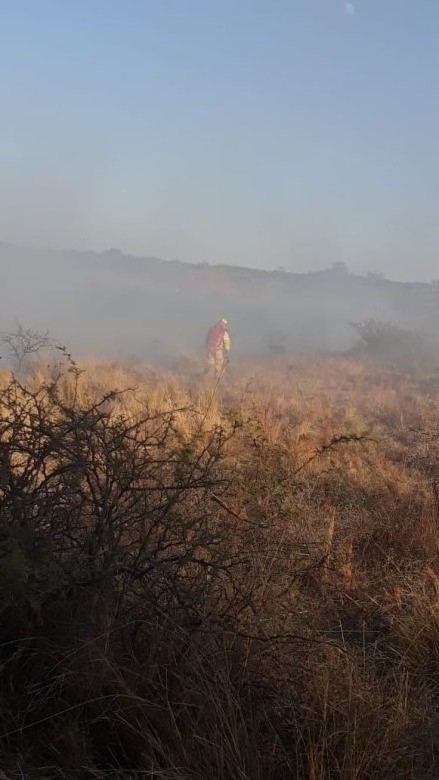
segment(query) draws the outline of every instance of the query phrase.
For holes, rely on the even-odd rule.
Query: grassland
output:
[[[0,765],[6,778],[153,778],[157,780],[380,780],[437,778],[439,758],[439,377],[431,372],[398,373],[344,358],[292,359],[286,357],[235,366],[218,388],[194,375],[190,365],[171,372],[106,363],[77,366],[67,359],[57,367],[37,366],[20,382],[6,372],[1,376],[0,469]]]

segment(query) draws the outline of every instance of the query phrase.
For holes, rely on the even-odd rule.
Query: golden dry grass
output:
[[[153,447],[164,451],[163,479],[179,483],[179,500],[167,497],[166,529],[160,511],[147,503],[152,477],[141,470],[118,497],[127,518],[141,490],[145,507],[128,530],[112,526],[92,523],[117,476],[104,448],[97,451],[93,428],[87,429],[95,459],[96,485],[105,488],[85,514],[87,528],[105,528],[104,550],[132,562],[138,524],[154,523],[147,560],[156,562],[142,575],[117,569],[106,582],[84,592],[76,583],[71,593],[42,598],[29,573],[36,560],[21,541],[2,545],[9,574],[2,583],[18,604],[16,616],[10,602],[0,614],[7,641],[21,645],[37,634],[35,653],[45,651],[42,673],[33,655],[23,660],[5,651],[3,661],[12,673],[9,693],[4,670],[1,725],[4,766],[9,777],[129,777],[276,780],[434,778],[438,763],[439,643],[439,389],[436,376],[396,374],[341,358],[278,359],[242,362],[217,388],[198,378],[111,363],[92,363],[61,372],[55,383],[64,407],[79,409],[76,426],[90,425],[83,413],[111,390],[122,391],[105,402],[105,420],[100,422],[99,447],[107,446],[106,431],[136,423],[148,437],[159,415],[172,417],[172,431],[160,444],[142,443],[145,469]],[[11,420],[27,399],[53,380],[57,370],[36,365],[24,388],[15,387],[15,406],[4,392],[1,400],[3,420]],[[9,463],[17,485],[30,456],[24,451]],[[49,459],[73,470],[75,463],[57,443]],[[169,567],[172,598],[163,595],[156,567]],[[65,414],[45,396],[46,426]],[[50,575],[57,552],[49,547],[38,563]],[[11,496],[3,481],[3,513],[10,512]],[[31,484],[37,496],[46,472],[40,471]],[[33,546],[43,542],[26,516]],[[19,424],[32,425],[32,403]],[[181,486],[182,473],[193,484],[188,493]],[[39,601],[37,624],[28,603]],[[13,429],[4,427],[3,440],[9,440]],[[55,513],[53,496],[44,511]],[[6,388],[9,377],[3,372],[0,387]],[[172,543],[172,560],[162,552]],[[76,563],[69,560],[73,580]]]

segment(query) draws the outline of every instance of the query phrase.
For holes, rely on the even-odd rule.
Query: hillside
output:
[[[393,282],[375,275],[361,276],[350,273],[340,263],[316,273],[298,274],[281,271],[262,271],[232,266],[213,266],[124,255],[116,249],[101,253],[90,252],[54,251],[0,244],[0,265],[2,278],[0,328],[6,330],[17,320],[34,327],[47,329],[76,349],[112,354],[133,354],[142,356],[180,352],[191,355],[200,349],[206,327],[221,314],[227,314],[232,324],[236,352],[266,351],[280,345],[300,349],[338,349],[347,347],[352,342],[353,332],[349,323],[371,317],[388,320],[434,333],[439,325],[439,287],[435,284]]]

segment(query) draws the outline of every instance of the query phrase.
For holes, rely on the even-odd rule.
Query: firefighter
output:
[[[221,375],[228,360],[231,344],[230,334],[227,319],[223,318],[210,328],[207,336],[208,362],[206,372],[213,370],[217,378]]]

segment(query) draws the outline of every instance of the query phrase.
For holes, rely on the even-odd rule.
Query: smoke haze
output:
[[[350,273],[342,264],[315,273],[291,274],[284,271],[264,272],[235,267],[200,265],[123,255],[118,249],[100,253],[38,250],[3,244],[0,248],[0,265],[5,282],[0,292],[1,314],[0,328],[6,332],[16,320],[41,330],[48,328],[55,338],[81,353],[154,358],[180,354],[196,357],[203,353],[206,329],[221,316],[226,315],[231,323],[234,353],[270,354],[285,350],[347,350],[355,336],[351,323],[371,318],[390,321],[434,335],[439,325],[439,286],[397,283],[372,275],[364,277]]]

